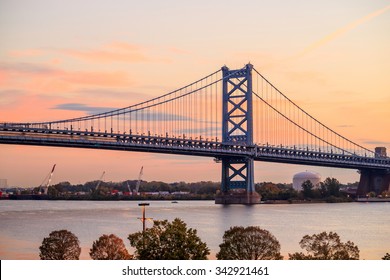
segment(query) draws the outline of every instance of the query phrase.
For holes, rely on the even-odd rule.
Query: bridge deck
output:
[[[102,149],[128,151],[148,152],[174,154],[196,156],[213,157],[219,159],[226,157],[250,157],[257,161],[262,161],[295,164],[309,165],[353,169],[377,169],[390,170],[390,158],[383,158],[365,157],[352,154],[338,154],[330,152],[303,150],[284,147],[275,147],[264,145],[258,145],[248,146],[244,144],[228,144],[217,141],[205,139],[185,139],[178,137],[174,137],[151,135],[131,135],[102,132],[59,130],[42,129],[21,127],[11,127],[2,125],[0,128],[0,144],[13,144],[81,148]]]

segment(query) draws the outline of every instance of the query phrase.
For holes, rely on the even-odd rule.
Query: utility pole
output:
[[[145,222],[147,220],[153,220],[150,218],[146,218],[145,215],[145,206],[149,206],[151,204],[147,203],[140,203],[137,205],[142,206],[142,218],[140,218],[143,224],[142,239],[143,237],[143,248],[145,248],[145,231],[146,227]]]
[[[151,204],[147,203],[140,203],[137,205],[142,206],[142,218],[140,218],[143,224],[143,233],[144,233],[146,228],[145,223],[146,220],[151,220],[151,218],[146,218],[145,215],[145,206],[149,206]]]

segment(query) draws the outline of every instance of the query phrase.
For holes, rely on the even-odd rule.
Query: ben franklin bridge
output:
[[[11,123],[0,123],[0,144],[15,144],[147,152],[211,157],[221,164],[221,191],[216,197],[216,203],[242,203],[249,204],[258,203],[260,198],[254,189],[254,161],[259,161],[354,169],[360,172],[358,196],[373,191],[380,193],[389,189],[390,181],[390,158],[370,150],[342,136],[307,112],[282,93],[249,63],[243,69],[232,70],[224,66],[219,70],[176,90],[152,99],[131,106],[102,113],[76,118],[42,122]]]

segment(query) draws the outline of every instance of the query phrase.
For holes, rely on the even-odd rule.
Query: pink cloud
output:
[[[0,86],[5,85],[8,80],[9,76],[7,72],[8,71],[5,71],[1,69],[0,70]]]
[[[63,49],[57,50],[59,53],[75,58],[89,61],[102,63],[113,62],[119,62],[134,63],[154,61],[160,60],[162,59],[152,56],[154,55],[147,54],[147,48],[136,45],[123,42],[114,42],[114,43],[97,48],[93,49],[78,50],[76,49]]]
[[[142,52],[142,48],[143,49],[141,46],[124,42],[117,41],[110,44],[105,47],[107,48],[116,49],[129,52]]]
[[[72,72],[68,71],[60,74],[59,77],[61,80],[82,85],[106,86],[118,86],[129,85],[130,81],[126,73],[118,71],[114,72],[90,72],[80,71]]]
[[[103,98],[99,95],[97,97],[93,94],[86,95],[81,93],[82,90],[94,89],[111,91],[127,89],[134,83],[126,72],[118,71],[75,71],[63,69],[46,64],[18,63],[0,63],[0,121],[41,121],[74,117],[83,115],[79,112],[63,110],[64,111],[53,110],[51,109],[59,104],[74,102],[74,98],[77,98],[77,102],[88,104],[93,102],[94,106],[98,106],[121,107],[123,100],[117,100],[109,95]]]
[[[12,57],[19,58],[26,57],[30,57],[41,56],[43,53],[43,51],[38,49],[27,49],[23,50],[18,50],[10,51],[8,54]]]
[[[30,49],[9,51],[8,55],[14,58],[23,58],[52,55],[58,56],[58,54],[75,59],[98,63],[122,62],[126,63],[159,62],[165,63],[170,62],[169,55],[164,55],[164,53],[187,54],[189,53],[184,50],[171,47],[161,49],[157,49],[129,43],[125,42],[117,41],[104,45],[91,48],[77,49],[73,48],[63,49],[56,49],[52,48],[42,49]],[[56,56],[54,59],[51,59],[51,64],[59,64],[62,60]]]
[[[0,81],[4,81],[0,85],[0,89],[18,89],[39,92],[61,92],[74,90],[81,85],[83,86],[114,87],[128,86],[132,84],[131,80],[125,72],[117,71],[113,72],[103,71],[70,71],[39,64],[20,63],[18,64],[0,64]]]

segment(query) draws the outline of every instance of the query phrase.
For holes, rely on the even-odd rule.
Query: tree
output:
[[[256,190],[261,196],[264,200],[271,200],[278,199],[278,196],[280,192],[280,188],[276,185],[272,183],[268,182],[265,182],[260,185],[261,186],[256,186]]]
[[[48,194],[47,192],[48,196],[49,196],[53,198],[59,197],[62,192],[62,189],[60,185],[57,185],[53,186],[49,186],[48,189]]]
[[[367,192],[367,196],[371,198],[377,197],[376,196],[376,192],[372,191],[368,193]]]
[[[390,260],[390,254],[388,253],[387,252],[384,256],[383,258],[382,256],[382,260]]]
[[[219,260],[278,260],[283,258],[280,254],[280,242],[268,231],[256,226],[250,226],[245,228],[241,226],[235,226],[226,231],[223,236],[223,243],[219,245],[220,249],[216,256]]]
[[[147,228],[144,233],[140,232],[130,234],[128,238],[131,246],[136,248],[135,252],[135,256],[137,259],[148,260],[199,260],[206,259],[210,252],[207,246],[197,235],[197,230],[191,228],[187,229],[187,224],[177,218],[171,223],[166,220],[160,221],[154,221],[154,224],[152,228]]]
[[[89,253],[92,259],[97,260],[128,260],[133,258],[128,252],[124,244],[122,239],[113,234],[107,235],[103,234],[98,240],[94,241]]]
[[[304,197],[311,198],[313,196],[313,192],[312,191],[314,187],[313,183],[309,180],[307,180],[302,183],[302,186]]]
[[[313,236],[305,235],[299,243],[302,249],[306,249],[307,254],[297,252],[292,254],[289,254],[289,258],[293,260],[355,260],[359,259],[359,250],[357,246],[355,246],[353,242],[349,241],[342,243],[338,234],[331,232],[320,232],[322,233],[311,235]]]
[[[340,196],[340,188],[341,184],[340,183],[337,179],[328,177],[324,181],[321,185],[323,186],[322,188],[326,189],[326,194],[329,196],[336,196],[336,197]]]
[[[74,234],[69,231],[65,230],[61,230],[57,231],[54,231],[49,234],[49,237],[44,238],[42,244],[39,249],[40,251],[39,257],[43,260],[78,260],[81,252],[81,249],[79,245],[79,240]]]

